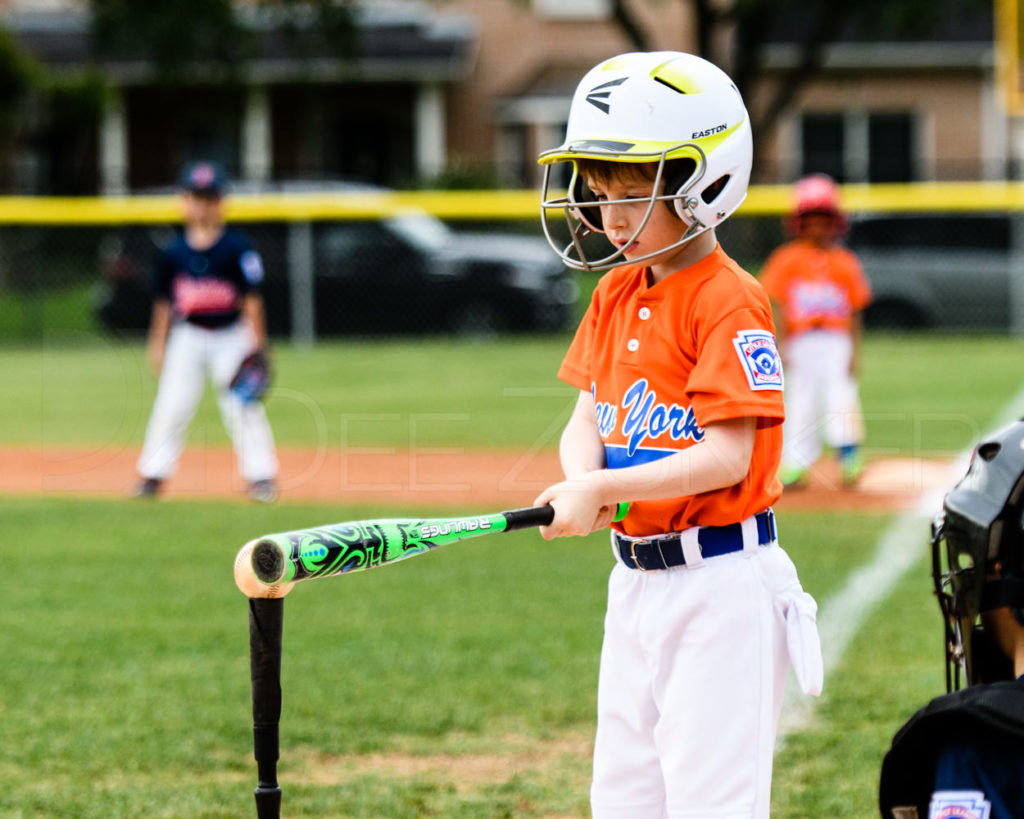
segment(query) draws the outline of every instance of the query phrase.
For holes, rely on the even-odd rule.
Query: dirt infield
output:
[[[439,448],[412,450],[312,450],[292,449],[279,451],[281,500],[286,501],[361,503],[413,508],[437,506],[457,507],[512,508],[528,505],[543,488],[561,477],[557,455],[550,452],[484,452]],[[135,486],[136,449],[85,449],[22,447],[0,449],[0,493],[59,494],[127,496]],[[948,460],[884,458],[870,461],[856,489],[841,489],[834,463],[825,461],[813,468],[807,488],[786,491],[778,508],[894,510],[913,507],[922,493],[951,486],[956,477]],[[168,483],[166,497],[179,500],[202,497],[244,498],[244,486],[229,448],[188,449],[177,473]]]

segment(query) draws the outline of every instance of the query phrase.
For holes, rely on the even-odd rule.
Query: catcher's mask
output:
[[[933,579],[945,626],[947,691],[958,690],[962,684],[970,685],[1013,678],[1013,665],[981,623],[981,615],[996,608],[1010,607],[1017,622],[1024,624],[1024,502],[1024,422],[1018,421],[976,445],[966,476],[946,495],[943,508],[932,525]]]
[[[541,207],[542,228],[549,243],[567,266],[581,270],[605,270],[617,265],[644,262],[678,248],[728,218],[745,200],[752,164],[752,139],[749,118],[738,89],[721,69],[695,55],[672,51],[626,53],[606,60],[591,69],[578,84],[570,108],[565,140],[561,146],[543,152],[537,161],[545,167]],[[616,163],[644,163],[652,168],[653,189],[650,197],[596,203],[577,164],[582,159]],[[600,206],[646,202],[646,215],[622,249],[595,251],[588,238],[604,232]],[[679,241],[627,261],[624,249],[640,235],[659,203],[666,203],[681,222]],[[566,163],[570,174],[567,192],[554,192],[552,170]],[[563,216],[570,237],[568,243],[553,234],[547,216]]]

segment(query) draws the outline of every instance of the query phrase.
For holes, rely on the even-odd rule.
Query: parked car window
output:
[[[452,241],[452,233],[444,222],[428,214],[421,214],[407,213],[388,218],[385,222],[386,226],[399,235],[403,237],[410,243],[426,252],[439,252]]]
[[[333,264],[358,257],[362,254],[372,253],[387,243],[389,235],[379,223],[363,221],[347,221],[349,222],[324,223],[318,231],[316,245],[320,261]],[[331,270],[331,275],[337,271]]]
[[[849,237],[849,245],[857,247],[872,247],[974,249],[1008,251],[1011,245],[1010,220],[1004,215],[942,214],[944,215],[868,217],[852,222]]]
[[[895,329],[938,327],[1005,331],[1010,325],[1012,310],[1012,268],[1014,227],[1012,218],[1004,213],[956,214],[955,213],[861,215],[852,219],[847,244],[859,257],[873,290],[874,302],[866,311],[867,326]]]

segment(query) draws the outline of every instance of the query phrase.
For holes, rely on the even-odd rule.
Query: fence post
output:
[[[1019,337],[1024,337],[1024,212],[1016,211],[1011,211],[1009,216],[1011,227],[1010,235],[1011,243],[1009,258],[1009,288],[1010,330],[1012,335]]]
[[[308,221],[295,221],[288,224],[287,253],[291,327],[291,340],[294,345],[308,347],[313,345],[316,341],[313,248],[313,236],[312,223]]]

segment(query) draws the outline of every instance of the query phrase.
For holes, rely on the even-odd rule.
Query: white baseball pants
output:
[[[823,442],[834,448],[859,444],[863,437],[863,422],[857,384],[849,370],[854,345],[849,334],[815,329],[786,340],[785,361],[786,416],[784,427],[783,466],[809,468],[821,457]]]
[[[761,819],[769,816],[773,752],[791,652],[795,668],[810,669],[808,690],[820,693],[820,650],[814,618],[814,600],[801,590],[793,562],[778,545],[747,546],[744,551],[710,558],[697,565],[643,573],[617,564],[611,573],[598,690],[598,715],[591,803],[594,819]],[[806,653],[799,648],[801,637],[808,643]]]
[[[230,391],[229,384],[244,357],[255,349],[255,338],[248,324],[240,320],[225,328],[208,329],[185,323],[177,323],[170,331],[156,397],[147,428],[143,448],[137,466],[140,475],[146,478],[165,479],[174,473],[185,445],[189,426],[204,392],[207,376],[216,390],[219,410],[235,451],[240,474],[248,481],[276,478],[278,466],[272,433],[262,402],[243,402]]]

